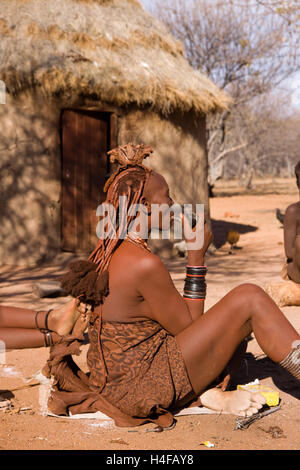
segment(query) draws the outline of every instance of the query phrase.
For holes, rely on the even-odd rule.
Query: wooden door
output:
[[[97,243],[96,228],[97,223],[96,210],[98,206],[105,198],[103,187],[105,183],[105,177],[109,171],[107,153],[110,147],[109,137],[110,133],[110,113],[100,113],[78,110],[64,110],[62,114],[62,249],[68,251],[88,253],[92,251]]]

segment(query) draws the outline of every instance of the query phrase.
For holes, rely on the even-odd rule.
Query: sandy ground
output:
[[[0,392],[12,400],[15,412],[0,413],[0,449],[13,450],[21,449],[38,450],[145,450],[197,450],[207,452],[215,450],[300,450],[300,388],[297,382],[264,355],[256,341],[253,337],[249,342],[245,360],[236,383],[246,383],[257,378],[263,383],[279,391],[281,409],[251,424],[248,429],[240,430],[235,429],[235,417],[231,415],[200,415],[178,417],[175,429],[161,433],[149,432],[154,426],[149,424],[136,428],[103,427],[95,420],[74,420],[42,416],[40,410],[38,386],[29,387],[19,378],[0,378]],[[231,289],[244,282],[252,282],[262,286],[267,282],[278,281],[284,257],[283,246],[283,230],[275,215],[275,208],[284,209],[299,197],[292,185],[291,190],[284,194],[257,194],[228,196],[216,197],[211,200],[211,212],[218,248],[214,254],[208,257],[208,296],[206,304],[207,309],[220,299]],[[1,282],[0,299],[2,304],[39,308],[45,308],[65,302],[66,298],[54,299],[37,299],[32,293],[32,281],[53,278],[65,268],[66,258],[62,256],[50,266],[28,270],[4,267],[0,269]],[[6,353],[6,363],[13,365],[27,378],[42,367],[47,359],[48,351],[44,348],[10,351]],[[185,259],[176,259],[167,263],[176,287],[181,291],[183,286]],[[241,234],[238,246],[233,255],[229,255],[229,246],[225,241],[228,228],[234,228]],[[300,307],[284,307],[283,312],[299,332],[300,330]],[[76,362],[85,369],[86,345],[81,356]],[[207,448],[201,444],[205,441],[211,441],[215,448]],[[21,407],[29,407],[23,412],[17,412]]]

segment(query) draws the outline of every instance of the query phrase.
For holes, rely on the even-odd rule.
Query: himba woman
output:
[[[54,378],[54,385],[48,404],[49,410],[56,414],[76,413],[101,411],[112,417],[119,426],[133,426],[151,421],[168,428],[173,422],[173,410],[194,403],[201,404],[209,408],[244,416],[251,416],[263,406],[265,399],[260,395],[241,390],[226,391],[228,380],[236,368],[245,349],[243,341],[252,331],[261,348],[270,359],[279,363],[300,381],[300,337],[270,297],[260,288],[252,284],[244,284],[235,288],[211,308],[204,313],[205,285],[205,254],[212,240],[212,234],[204,223],[204,242],[201,248],[189,250],[187,256],[186,278],[183,297],[176,289],[164,264],[147,246],[147,235],[140,239],[134,230],[129,230],[125,238],[120,237],[124,227],[117,223],[121,219],[129,229],[135,217],[116,218],[115,237],[101,238],[88,261],[74,262],[62,280],[62,287],[76,299],[67,304],[62,312],[40,312],[36,323],[53,343],[44,373]],[[106,183],[107,203],[113,205],[118,215],[120,196],[126,196],[128,212],[135,203],[143,204],[150,223],[153,204],[173,204],[165,178],[141,163],[153,152],[148,146],[129,144],[109,152],[112,160],[119,163],[119,168]],[[86,314],[90,344],[87,359],[90,373],[85,374],[73,363],[72,354],[79,354],[83,331],[87,324],[76,303],[79,299],[81,305],[90,305]],[[0,339],[9,323],[8,316],[15,317],[10,307],[2,307],[0,311]],[[21,311],[16,316],[15,337],[19,336]],[[31,329],[37,316],[32,310],[25,314],[31,318]],[[162,228],[163,214],[158,223],[157,230]],[[36,343],[29,345],[27,340],[26,347],[42,346]],[[48,326],[42,324],[47,314]],[[14,347],[21,347],[16,338]],[[198,223],[193,231],[200,230]],[[36,329],[35,335],[43,335]],[[59,319],[64,320],[57,326]]]

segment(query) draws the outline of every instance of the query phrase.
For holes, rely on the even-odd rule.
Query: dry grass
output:
[[[235,180],[220,180],[216,182],[213,192],[216,197],[221,197],[243,195],[256,195],[279,194],[294,194],[296,197],[299,193],[296,185],[295,178],[266,177],[267,176],[263,178],[254,178],[252,184],[252,189],[247,189],[243,186],[240,185],[239,181]]]
[[[164,113],[179,110],[186,112],[192,110],[203,113],[226,108],[230,101],[208,78],[192,69],[183,56],[182,45],[171,37],[162,24],[145,12],[137,0],[44,0],[2,0],[1,5],[0,24],[1,54],[0,79],[5,81],[8,92],[16,94],[25,89],[38,88],[48,95],[67,96],[69,101],[83,95],[118,105],[134,103],[141,105],[149,105]]]

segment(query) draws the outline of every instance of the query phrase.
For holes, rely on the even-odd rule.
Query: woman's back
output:
[[[151,309],[148,303],[142,296],[139,291],[140,274],[140,270],[143,264],[153,257],[157,258],[156,256],[142,247],[136,245],[129,241],[125,240],[112,256],[109,267],[109,293],[104,302],[102,309],[102,319],[108,321],[131,322],[141,320],[152,319]]]

